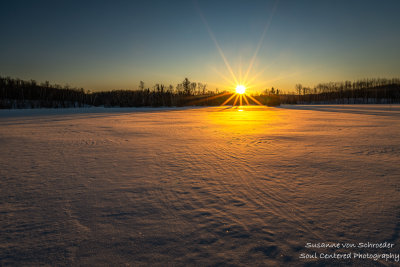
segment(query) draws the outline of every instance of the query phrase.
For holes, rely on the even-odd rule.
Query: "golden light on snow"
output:
[[[236,89],[236,93],[239,94],[244,94],[246,89],[245,86],[241,85],[237,85]]]

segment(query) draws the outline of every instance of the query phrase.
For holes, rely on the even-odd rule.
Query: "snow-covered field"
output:
[[[351,259],[300,259],[308,255],[351,253],[400,253],[400,106],[378,105],[283,106],[279,108],[257,107],[230,108],[226,107],[187,109],[120,109],[0,110],[0,265],[30,265],[155,266],[228,265],[251,266],[294,266],[306,264],[352,264],[360,266],[381,266],[397,264],[395,260]],[[392,248],[306,248],[307,243],[380,243],[386,241],[396,245]]]

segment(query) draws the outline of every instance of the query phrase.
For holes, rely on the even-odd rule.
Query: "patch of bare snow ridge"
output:
[[[399,106],[379,105],[329,106],[284,106],[280,108],[254,107],[231,108],[225,107],[190,109],[123,109],[83,109],[52,111],[38,111],[0,110],[0,265],[157,265],[161,266],[218,265],[252,266],[349,264],[361,266],[378,266],[397,263],[380,259],[302,259],[301,255],[353,253],[400,253],[399,239],[400,223],[400,110]],[[307,248],[306,244],[380,242],[395,243],[392,249],[362,248]]]

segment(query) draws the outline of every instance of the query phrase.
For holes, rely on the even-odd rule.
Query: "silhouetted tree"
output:
[[[144,82],[142,81],[140,81],[139,86],[139,90],[143,91],[144,89]]]
[[[185,78],[182,83],[182,87],[184,92],[186,95],[190,95],[191,87],[191,83],[188,78]]]

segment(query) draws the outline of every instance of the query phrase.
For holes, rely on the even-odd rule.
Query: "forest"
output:
[[[389,104],[400,103],[400,79],[396,78],[389,79],[381,78],[376,78],[374,79],[365,79],[352,82],[351,81],[323,83],[318,84],[312,88],[296,84],[295,89],[296,94],[288,94],[281,96],[280,100],[284,103],[293,104]]]
[[[171,85],[157,84],[151,88],[146,88],[142,80],[137,90],[117,90],[94,92],[80,88],[72,88],[68,85],[64,86],[47,82],[39,83],[34,80],[27,81],[16,78],[0,77],[0,108],[4,109],[21,108],[58,108],[98,106],[111,107],[124,107],[201,106],[219,106],[233,94],[226,91],[218,91],[207,90],[207,84],[198,82],[192,82],[187,78],[175,86]],[[294,92],[286,92],[272,87],[252,96],[263,105],[274,106],[282,104],[389,104],[400,103],[400,79],[396,78],[390,79],[377,78],[353,81],[321,83],[311,88],[297,83]]]

